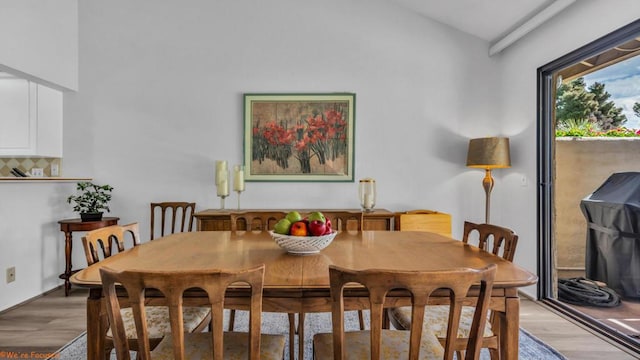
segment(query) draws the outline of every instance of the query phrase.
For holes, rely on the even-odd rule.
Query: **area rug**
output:
[[[519,360],[566,360],[567,358],[521,328],[519,336],[520,345],[519,350]],[[305,359],[312,359],[312,338],[314,333],[331,331],[330,313],[308,313],[305,319]],[[50,359],[73,360],[86,360],[86,334],[82,334],[62,348]],[[262,319],[262,333],[287,334],[288,328],[288,318],[286,314],[278,313],[264,313]],[[246,331],[248,327],[248,312],[238,311],[236,315],[236,331]],[[358,327],[357,312],[350,312],[345,315],[346,329],[355,331]],[[484,349],[480,359],[485,360],[490,360],[489,352]],[[285,359],[290,359],[286,350]],[[112,353],[111,359],[115,360],[115,354]],[[368,321],[367,311],[364,319]],[[288,335],[286,348],[288,350]],[[225,325],[227,320],[225,317]]]

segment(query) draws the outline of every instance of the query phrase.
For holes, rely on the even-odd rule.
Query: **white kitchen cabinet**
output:
[[[63,121],[62,114],[62,92],[26,80],[5,75],[0,78],[0,156],[35,156],[62,157],[62,125]]]
[[[2,77],[0,80],[0,154],[11,155],[29,155],[35,149],[36,135],[37,137],[36,126],[37,117],[32,114],[37,111],[35,103],[31,101],[37,91],[37,87],[31,86],[29,81],[23,79]]]
[[[37,85],[37,128],[36,155],[40,156],[55,157],[62,157],[63,125],[63,93],[59,91],[40,85]]]

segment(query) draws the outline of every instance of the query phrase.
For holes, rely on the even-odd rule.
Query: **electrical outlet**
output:
[[[16,272],[15,271],[15,267],[10,267],[6,269],[6,283],[10,283],[15,281]]]
[[[34,177],[43,177],[44,175],[44,173],[43,168],[32,168],[31,171],[31,175]]]
[[[51,164],[51,172],[50,176],[54,177],[59,176],[59,165],[57,164]]]

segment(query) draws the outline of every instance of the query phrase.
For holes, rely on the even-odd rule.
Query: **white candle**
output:
[[[228,172],[227,161],[221,160],[217,160],[216,163],[215,182],[217,186],[220,182],[223,176],[223,171],[225,176],[224,175],[225,179],[227,170]]]
[[[220,174],[221,176],[218,184],[217,185],[217,196],[228,196],[229,194],[229,186],[227,178],[227,172],[225,171],[221,171]]]
[[[365,209],[371,209],[373,206],[373,198],[372,194],[371,194],[367,192],[367,193],[364,194],[364,204],[363,204]]]
[[[243,166],[237,165],[234,168],[234,179],[233,190],[239,192],[241,192],[245,190],[244,177],[244,171],[242,167]]]

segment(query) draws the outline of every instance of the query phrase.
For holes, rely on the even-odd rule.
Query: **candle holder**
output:
[[[238,193],[237,202],[237,209],[240,210],[240,197],[241,193],[245,190],[244,175],[244,166],[242,165],[235,165],[234,168],[234,175],[233,190]]]
[[[227,161],[217,161],[216,164],[215,181],[217,189],[217,196],[220,197],[220,208],[225,210],[225,199],[229,194],[228,172],[227,165]]]
[[[226,196],[218,195],[220,198],[220,209],[223,210],[225,209],[225,200]]]
[[[359,181],[359,194],[360,204],[364,212],[372,212],[375,205],[376,199],[376,187],[375,180],[371,178],[366,178]]]

